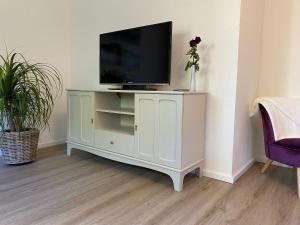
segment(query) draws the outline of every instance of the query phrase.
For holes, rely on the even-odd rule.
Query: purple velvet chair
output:
[[[300,138],[289,138],[275,141],[273,129],[271,121],[267,111],[260,103],[259,108],[261,113],[263,128],[264,139],[265,149],[266,156],[268,159],[266,163],[261,170],[261,173],[264,173],[272,163],[274,161],[288,165],[297,168],[297,172],[298,194],[299,199],[300,197]]]

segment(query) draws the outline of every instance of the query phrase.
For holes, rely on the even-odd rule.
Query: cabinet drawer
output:
[[[95,135],[94,139],[95,147],[121,154],[131,156],[133,155],[134,145],[134,136],[132,135],[124,134],[113,132],[102,130],[95,130]]]

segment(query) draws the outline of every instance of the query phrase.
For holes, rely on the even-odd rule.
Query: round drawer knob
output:
[[[114,144],[114,142],[112,141],[110,141],[110,144]]]

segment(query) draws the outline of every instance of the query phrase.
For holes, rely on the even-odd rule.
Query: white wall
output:
[[[262,65],[259,91],[260,95],[273,96],[300,96],[300,90],[299,86],[300,82],[300,65],[299,61],[300,55],[300,27],[299,23],[300,19],[300,0],[266,0],[263,44],[262,53]]]
[[[72,74],[70,87],[84,89],[100,89],[99,80],[99,37],[100,33],[166,21],[173,21],[172,79],[170,89],[188,87],[187,76],[184,71],[184,65],[186,61],[185,54],[189,47],[188,41],[196,35],[200,35],[203,40],[200,50],[201,58],[201,75],[206,77],[206,81],[201,90],[209,92],[207,106],[206,151],[206,175],[230,181],[232,172],[232,161],[235,103],[235,92],[237,72],[239,31],[240,0],[221,1],[217,0],[189,0],[185,1],[159,0],[146,1],[132,0],[122,1],[116,0],[104,1],[92,0],[88,1],[80,0],[74,0],[72,11]]]
[[[264,11],[264,1],[260,0],[242,0],[241,11],[239,49],[238,74],[236,92],[235,128],[234,139],[233,168],[233,175],[236,179],[246,170],[251,166],[254,161],[254,156],[253,151],[255,147],[253,143],[255,139],[255,127],[253,127],[253,120],[249,116],[249,110],[253,101],[258,95],[259,76],[261,67],[261,54]]]
[[[46,0],[30,0],[22,1],[0,0],[0,53],[5,54],[5,42],[9,50],[15,50],[22,53],[28,58],[38,62],[43,62],[51,64],[58,68],[62,75],[65,86],[68,82],[68,78],[70,74],[70,1],[68,0],[63,1],[57,0],[48,1]],[[64,141],[66,137],[66,100],[64,95],[57,103],[53,114],[50,121],[51,132],[44,131],[40,138],[40,146],[46,146],[55,143]]]
[[[300,57],[300,27],[299,23],[300,19],[300,0],[265,0],[264,25],[261,69],[259,87],[259,96],[273,96],[296,97],[300,97],[300,65],[299,61]],[[263,148],[262,129],[260,121],[257,130],[256,156],[257,160],[262,161],[265,154]]]

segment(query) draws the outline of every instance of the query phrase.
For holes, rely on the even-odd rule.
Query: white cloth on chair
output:
[[[275,141],[286,138],[300,138],[300,98],[296,98],[274,97],[258,97],[254,102],[251,109],[250,116],[252,116],[259,111],[259,104],[263,105],[267,111],[270,117],[272,123],[274,134]]]

